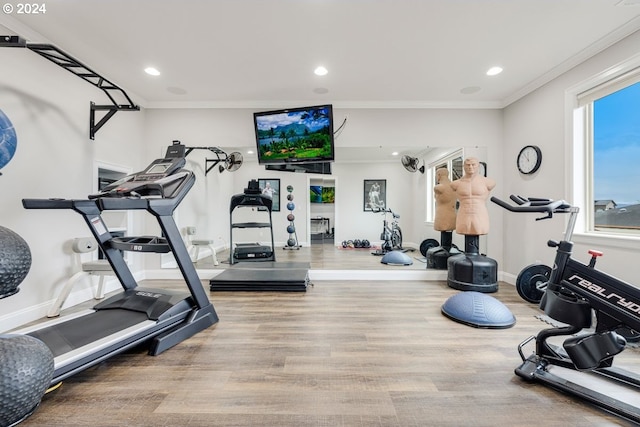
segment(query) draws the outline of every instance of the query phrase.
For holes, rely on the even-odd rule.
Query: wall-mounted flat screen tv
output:
[[[334,137],[332,105],[315,106],[254,113],[254,122],[259,164],[277,164],[327,162],[334,160]]]

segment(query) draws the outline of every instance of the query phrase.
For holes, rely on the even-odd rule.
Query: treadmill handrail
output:
[[[23,199],[22,202],[24,209],[73,209],[74,205],[74,200],[68,199],[61,199],[52,198],[48,199]]]
[[[103,210],[144,210],[148,209],[149,205],[149,199],[137,198],[100,198],[96,199],[102,211]]]

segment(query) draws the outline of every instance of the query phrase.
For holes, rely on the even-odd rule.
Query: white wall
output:
[[[90,101],[105,105],[109,101],[100,90],[27,49],[3,48],[0,53],[0,107],[12,122],[17,133],[18,144],[15,156],[3,169],[0,178],[0,192],[2,199],[0,206],[0,224],[20,234],[29,245],[32,253],[32,266],[18,293],[10,298],[0,299],[0,330],[6,330],[45,314],[49,304],[71,273],[72,259],[69,243],[71,238],[91,235],[80,215],[70,210],[25,210],[20,201],[24,198],[85,198],[94,191],[94,162],[101,161],[136,169],[142,157],[144,112],[119,112],[98,132],[94,141],[89,139],[89,109]],[[84,282],[77,287],[88,295],[91,288]]]
[[[571,141],[565,137],[569,118],[565,106],[565,90],[604,71],[638,53],[640,42],[640,31],[630,36],[506,108],[504,112],[504,169],[505,185],[496,188],[495,192],[504,198],[513,193],[526,196],[560,198],[573,203],[567,176],[574,160],[569,154]],[[549,264],[553,261],[554,251],[545,245],[548,239],[560,239],[565,227],[564,217],[543,221],[534,221],[533,215],[504,213],[504,262],[500,269],[515,275],[525,266],[537,260]],[[638,283],[638,279],[634,265],[640,252],[640,245],[627,243],[623,248],[613,239],[590,239],[596,246],[605,251],[605,255],[599,259],[597,267],[625,280]],[[539,145],[543,154],[542,166],[535,175],[527,177],[518,173],[515,163],[516,156],[520,149],[527,144]],[[585,239],[577,235],[573,238],[577,244],[574,251],[576,258],[586,262],[589,258],[586,251],[594,246],[584,244]]]

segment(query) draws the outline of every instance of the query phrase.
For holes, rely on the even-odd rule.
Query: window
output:
[[[427,176],[427,192],[426,205],[427,222],[433,222],[435,215],[435,198],[433,192],[433,188],[436,184],[436,171],[441,168],[448,168],[450,181],[454,181],[462,177],[463,173],[463,159],[462,150],[456,150],[456,151],[446,155],[431,163],[428,163]]]
[[[639,236],[640,232],[640,124],[640,68],[634,68],[607,80],[577,95],[579,119],[584,125],[584,132],[577,132],[582,135],[584,151],[584,161],[583,178],[586,185],[584,189],[585,231],[600,233],[614,233]],[[574,181],[578,176],[574,174]],[[582,156],[573,156],[578,159]]]

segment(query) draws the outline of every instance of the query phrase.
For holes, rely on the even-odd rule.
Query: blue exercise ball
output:
[[[7,116],[0,109],[0,169],[2,169],[13,157],[16,151],[17,145],[17,135],[13,126],[13,125]]]
[[[289,225],[288,227],[287,225],[287,232],[290,233],[290,234],[295,232],[295,227],[293,225]]]
[[[296,245],[296,240],[292,238],[291,238],[287,240],[287,245],[290,247],[292,247]]]
[[[287,190],[290,194],[293,190],[293,186],[292,185],[289,185],[287,186]]]
[[[295,204],[293,202],[289,202],[288,204],[287,202],[287,208],[289,211],[293,211],[295,208]]]
[[[32,260],[30,250],[28,245],[24,239],[16,233],[5,227],[0,226],[0,298],[4,298],[13,295],[19,291],[18,287],[30,270]]]
[[[0,335],[0,425],[5,426],[15,425],[25,419],[35,411],[49,386],[54,372],[54,357],[50,350],[42,341],[27,335]]]

